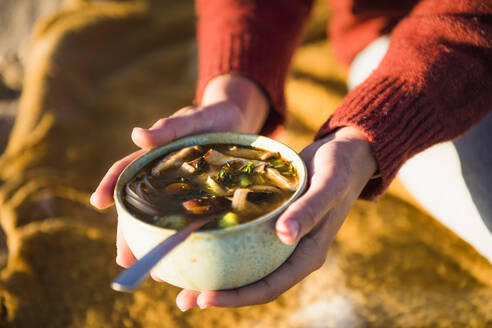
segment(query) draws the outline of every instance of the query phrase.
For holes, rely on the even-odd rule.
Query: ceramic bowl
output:
[[[279,267],[292,253],[297,245],[285,245],[278,238],[275,231],[275,222],[279,215],[296,199],[305,191],[307,180],[306,166],[296,152],[284,144],[266,137],[255,135],[235,133],[211,133],[186,137],[150,151],[133,162],[122,172],[117,182],[115,190],[115,201],[119,221],[128,245],[136,258],[140,258],[160,242],[174,233],[175,230],[162,228],[142,221],[127,210],[123,202],[123,192],[125,184],[150,162],[166,154],[191,145],[224,144],[235,144],[255,147],[278,152],[293,164],[297,170],[299,179],[299,188],[285,203],[275,210],[252,221],[233,227],[217,230],[198,231],[191,234],[190,237],[159,262],[152,271],[155,276],[175,286],[195,290],[215,290],[236,288],[261,279]]]

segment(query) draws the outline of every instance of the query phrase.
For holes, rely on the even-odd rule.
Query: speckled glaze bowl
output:
[[[195,290],[216,290],[240,287],[261,279],[279,267],[290,255],[297,245],[284,245],[276,235],[274,226],[277,218],[288,206],[305,191],[307,180],[307,171],[304,163],[295,151],[283,144],[269,138],[256,135],[233,133],[211,133],[182,138],[155,149],[132,162],[121,174],[115,187],[115,200],[119,221],[129,247],[137,258],[141,258],[162,240],[172,235],[176,231],[149,224],[132,215],[125,207],[123,200],[123,192],[125,184],[150,162],[159,157],[187,146],[213,144],[234,144],[258,147],[267,150],[279,152],[285,159],[290,160],[297,170],[299,179],[299,188],[284,204],[275,210],[252,221],[233,227],[217,230],[200,231],[192,233],[188,239],[178,246],[155,266],[151,273],[174,286]]]

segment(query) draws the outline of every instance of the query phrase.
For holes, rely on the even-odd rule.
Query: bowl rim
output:
[[[263,138],[278,145],[283,150],[277,150],[281,153],[290,152],[299,160],[300,166],[295,169],[304,173],[300,175],[299,186],[295,192],[281,205],[274,210],[253,220],[247,222],[236,226],[226,228],[209,230],[201,230],[193,232],[192,235],[200,235],[204,236],[213,235],[218,235],[241,231],[270,220],[278,216],[289,206],[303,194],[307,186],[308,174],[306,166],[299,154],[290,147],[279,141],[262,135],[233,132],[216,132],[214,133],[208,133],[192,135],[174,140],[162,146],[154,148],[135,159],[120,173],[114,191],[115,206],[121,210],[133,220],[144,228],[158,231],[174,233],[178,230],[160,227],[146,222],[132,214],[126,207],[122,199],[123,189],[126,182],[133,177],[136,173],[131,175],[126,181],[123,181],[130,170],[139,165],[145,166],[157,158],[187,146],[187,143],[198,138],[205,139],[212,137],[220,137],[224,139],[223,144],[233,143],[240,144],[236,142],[228,141],[233,137],[245,138],[251,144],[243,144],[249,146],[256,140]],[[150,155],[159,152],[163,152],[155,158]],[[204,142],[202,143],[193,143],[200,145],[208,145]],[[208,144],[217,144],[215,141]]]

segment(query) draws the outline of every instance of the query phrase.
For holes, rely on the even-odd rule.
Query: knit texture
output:
[[[353,90],[315,136],[319,138],[342,126],[353,126],[365,133],[370,143],[382,178],[370,181],[361,194],[361,198],[372,199],[384,192],[407,159],[432,145],[458,137],[464,133],[489,112],[492,107],[492,21],[492,4],[480,1],[429,0],[418,3],[406,18],[402,19],[392,32],[388,52],[377,69],[358,87]]]
[[[386,1],[334,0],[335,19],[331,29],[339,57],[347,63],[374,38],[391,31],[390,47],[378,68],[358,87],[349,93],[343,103],[317,133],[316,138],[320,138],[342,126],[353,126],[364,132],[369,140],[382,178],[370,181],[361,194],[361,198],[372,199],[384,192],[404,162],[410,157],[434,144],[454,138],[464,133],[484,116],[492,106],[492,5],[490,1],[470,0],[433,0],[390,2]],[[299,41],[303,25],[308,15],[309,3],[277,1],[220,1],[198,1],[197,9],[200,17],[198,28],[200,74],[197,93],[199,101],[208,81],[215,76],[227,73],[241,74],[257,82],[268,95],[273,107],[263,133],[271,132],[283,120],[285,109],[283,87],[292,54]]]
[[[197,33],[199,49],[199,75],[196,100],[200,104],[207,83],[215,77],[224,74],[239,74],[256,82],[265,93],[271,104],[271,109],[261,133],[271,135],[277,134],[285,120],[285,107],[284,86],[293,53],[300,41],[304,24],[307,20],[311,5],[311,1],[253,0],[244,1],[236,0],[196,0],[196,8],[198,19],[198,26]]]
[[[361,51],[372,41],[384,34],[388,34],[392,29],[402,18],[408,14],[413,7],[418,1],[414,0],[400,0],[396,1],[378,0],[360,0],[356,1],[342,0],[331,0],[332,17],[329,29],[330,38],[334,45],[335,54],[340,61],[346,65],[349,65],[356,55]]]

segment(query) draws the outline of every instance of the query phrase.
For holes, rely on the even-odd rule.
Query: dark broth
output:
[[[129,211],[146,222],[170,229],[181,229],[193,220],[209,218],[212,220],[200,229],[204,230],[226,228],[250,221],[272,211],[286,201],[298,187],[298,179],[296,170],[290,162],[282,158],[279,153],[271,152],[257,148],[226,144],[217,144],[187,147],[155,160],[142,169],[125,187],[124,202]]]

